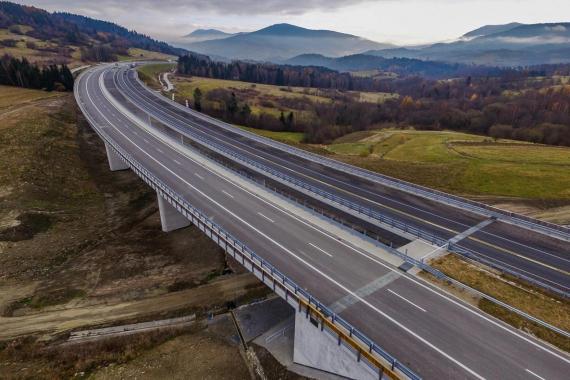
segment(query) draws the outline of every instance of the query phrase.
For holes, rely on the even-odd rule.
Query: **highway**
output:
[[[566,379],[570,370],[570,360],[567,355],[484,314],[451,296],[395,268],[367,252],[345,242],[300,218],[292,212],[276,206],[238,183],[230,181],[214,168],[198,161],[171,144],[144,129],[132,115],[144,116],[132,98],[127,99],[119,89],[119,78],[126,77],[121,70],[109,65],[88,69],[76,81],[78,100],[84,113],[118,144],[166,184],[294,281],[327,305],[342,305],[339,314],[387,351],[426,379]],[[465,214],[460,221],[447,221],[458,229],[479,222],[477,218]],[[360,291],[379,281],[382,285],[365,294]],[[355,302],[342,302],[351,297]]]
[[[147,114],[164,123],[186,128],[230,150],[326,191],[447,240],[483,222],[486,218],[480,215],[373,182],[288,153],[230,131],[219,122],[206,118],[192,110],[178,107],[169,100],[154,92],[138,81],[134,70],[124,68],[116,80],[117,86],[129,101]],[[456,244],[460,247],[468,249],[485,259],[566,292],[570,292],[570,242],[555,238],[501,221],[494,221]]]

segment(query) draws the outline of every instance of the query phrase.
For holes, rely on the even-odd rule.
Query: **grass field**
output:
[[[386,130],[373,133],[363,132],[345,136],[325,148],[336,154],[337,158],[377,171],[424,185],[461,194],[498,196],[550,200],[570,200],[570,149],[509,141],[500,141],[494,142],[485,137],[453,132],[414,131],[402,130]]]
[[[176,95],[193,102],[193,93],[196,88],[200,88],[204,95],[213,90],[218,89],[224,89],[237,92],[238,97],[246,99],[254,114],[265,113],[271,114],[278,117],[281,111],[295,111],[297,117],[310,116],[304,111],[296,111],[286,106],[280,105],[280,99],[286,98],[300,100],[306,99],[315,102],[324,102],[329,103],[333,101],[325,92],[321,90],[298,87],[285,87],[236,81],[197,77],[190,78],[178,76],[173,80],[176,90]],[[378,103],[394,97],[394,94],[378,93],[353,92],[357,99],[364,102]]]
[[[170,71],[176,65],[171,63],[157,63],[155,64],[145,65],[137,68],[140,78],[148,85],[152,87],[157,89],[161,88],[160,84],[158,80],[158,75],[161,73]]]
[[[301,88],[290,88],[259,84],[254,84],[245,82],[196,77],[189,78],[177,76],[173,80],[176,96],[193,102],[193,93],[196,88],[200,88],[205,98],[209,92],[218,89],[224,89],[236,92],[238,97],[247,101],[253,114],[257,114],[266,113],[278,117],[282,111],[288,112],[293,110],[291,108],[279,106],[279,99],[285,98],[303,100],[305,98],[315,102],[331,102],[330,98],[322,97],[310,92],[303,93]],[[304,111],[296,111],[297,117],[303,117]],[[212,104],[213,107],[221,107],[217,104]],[[203,103],[209,103],[204,98]]]
[[[294,132],[276,132],[263,130],[241,126],[237,126],[240,128],[259,135],[278,141],[285,143],[292,144],[300,144],[304,137],[304,133]]]
[[[119,60],[123,61],[134,60],[176,60],[177,57],[163,53],[155,52],[137,48],[128,48],[128,55],[119,56]]]
[[[7,109],[15,106],[20,107],[29,103],[42,99],[59,96],[62,94],[55,92],[50,92],[26,89],[8,86],[0,86],[0,112],[4,111]]]
[[[458,194],[472,196],[504,197],[525,200],[557,201],[567,205],[570,201],[570,148],[548,146],[504,140],[492,141],[487,137],[447,131],[422,131],[387,129],[379,131],[366,131],[356,132],[339,138],[329,145],[318,145],[334,158],[368,169],[423,185]],[[303,141],[300,135],[292,139],[282,132],[270,132],[251,129],[252,132],[280,141],[296,144]],[[300,147],[314,151],[315,146],[301,144]],[[557,215],[564,220],[570,217]]]

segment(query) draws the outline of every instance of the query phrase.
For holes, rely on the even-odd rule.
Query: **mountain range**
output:
[[[222,37],[219,31],[213,32],[218,38],[180,44],[189,50],[204,54],[232,59],[242,59],[264,61],[281,61],[305,53],[323,54],[327,56],[338,57],[362,52],[368,50],[377,50],[395,47],[394,45],[376,42],[353,35],[327,30],[312,30],[288,24],[277,24],[253,32],[236,34]],[[205,33],[199,30],[199,34]]]
[[[522,66],[549,63],[557,63],[570,62],[570,23],[524,24],[514,22],[500,25],[487,25],[466,33],[453,42],[432,44],[419,47],[406,47],[377,42],[356,36],[327,30],[312,30],[288,24],[276,24],[260,30],[248,33],[232,34],[216,30],[198,30],[188,35],[183,46],[190,50],[220,58],[270,61],[279,63],[308,61],[315,62],[324,58],[336,58],[358,54],[387,58],[407,58],[455,63],[496,66]],[[375,61],[370,58],[370,65]],[[333,66],[341,64],[337,61]],[[364,59],[359,57],[360,63]],[[331,65],[329,60],[327,67]]]
[[[394,73],[400,75],[418,75],[433,78],[448,78],[474,72],[472,67],[463,64],[429,61],[407,58],[387,58],[362,54],[357,54],[335,58],[325,56],[317,54],[304,54],[292,58],[282,62],[282,64],[297,66],[318,66],[327,68],[341,72],[352,72],[377,70]],[[491,73],[493,70],[487,67],[485,73]]]
[[[210,40],[214,40],[227,38],[236,34],[231,33],[227,33],[216,29],[197,29],[192,32],[182,37],[181,42],[183,44],[206,41]]]
[[[559,23],[525,24],[512,23],[510,24],[485,26],[465,34],[455,42],[447,43],[438,43],[422,48],[403,48],[372,50],[364,53],[368,55],[381,56],[385,58],[398,57],[413,58],[470,64],[501,66],[521,66],[570,62],[570,23]]]

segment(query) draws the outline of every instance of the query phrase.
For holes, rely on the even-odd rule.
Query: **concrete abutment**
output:
[[[295,327],[293,360],[295,363],[321,370],[351,379],[366,380],[377,380],[381,378],[380,374],[361,360],[357,359],[358,355],[355,351],[343,344],[339,344],[339,339],[323,329],[320,321],[314,319],[303,310],[297,310],[295,314]]]

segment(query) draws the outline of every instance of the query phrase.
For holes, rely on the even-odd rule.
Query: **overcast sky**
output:
[[[215,28],[230,32],[255,30],[276,23],[286,22],[313,29],[329,29],[361,36],[381,42],[391,42],[401,44],[413,44],[454,39],[468,31],[486,24],[498,24],[516,21],[526,23],[570,21],[570,0],[378,0],[374,1],[360,0],[231,0],[116,0],[53,0],[15,1],[53,11],[67,11],[114,22],[162,40],[173,41],[197,28]]]

